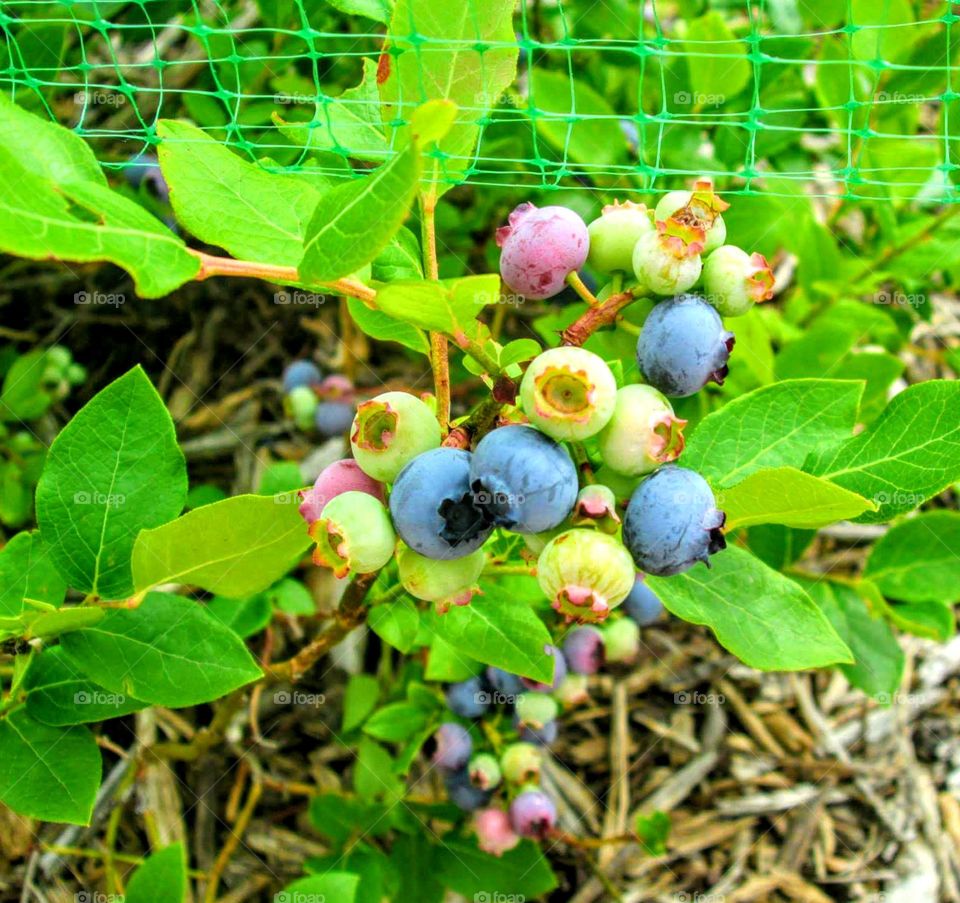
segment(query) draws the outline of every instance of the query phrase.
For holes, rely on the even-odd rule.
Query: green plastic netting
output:
[[[955,201],[960,133],[960,94],[955,89],[957,16],[951,4],[892,0],[784,0],[736,3],[559,0],[520,3],[503,39],[491,38],[487,23],[493,0],[397,0],[402,10],[386,0],[284,0],[245,2],[49,2],[8,0],[0,5],[0,87],[22,104],[70,126],[91,143],[104,165],[122,169],[157,142],[156,123],[161,117],[186,117],[250,157],[272,167],[329,174],[388,158],[393,131],[383,128],[376,67],[385,46],[391,66],[410,53],[425,72],[419,98],[408,91],[391,110],[387,126],[401,124],[419,102],[436,94],[431,67],[450,53],[472,62],[473,82],[454,85],[460,121],[478,124],[478,148],[439,150],[438,180],[544,190],[577,185],[659,191],[709,174],[727,191],[790,196],[800,191],[823,197]],[[490,97],[486,73],[516,49],[517,78]]]

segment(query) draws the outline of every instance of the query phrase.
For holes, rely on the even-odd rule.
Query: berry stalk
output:
[[[443,433],[446,434],[449,425],[451,400],[450,391],[450,380],[447,336],[440,332],[430,332],[431,362],[435,393],[437,401],[437,416]],[[427,278],[435,281],[439,279],[435,221],[436,198],[420,195],[421,219],[421,233],[424,270]]]
[[[601,303],[591,307],[561,333],[561,341],[564,346],[582,346],[597,329],[612,324],[620,312],[630,304],[637,300],[639,296],[630,291],[625,291],[611,296]]]

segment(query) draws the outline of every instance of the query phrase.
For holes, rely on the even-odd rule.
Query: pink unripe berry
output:
[[[365,492],[384,503],[384,492],[382,484],[367,476],[353,460],[343,459],[334,462],[326,467],[317,478],[312,488],[301,493],[302,502],[298,510],[306,522],[310,524],[319,518],[325,505],[336,496],[348,491]]]
[[[614,493],[608,486],[597,483],[586,486],[580,490],[571,518],[571,523],[576,526],[593,526],[605,533],[613,534],[618,531],[621,520],[616,510],[616,498]]]
[[[586,225],[579,215],[565,207],[551,206],[537,209],[532,203],[525,203],[518,206],[509,216],[509,224],[497,230],[496,240],[501,249],[500,270],[504,282],[513,291],[532,299],[547,299],[563,291],[567,275],[583,266],[589,249],[589,238]]]
[[[585,675],[596,674],[604,664],[605,654],[603,636],[599,630],[592,626],[582,626],[571,630],[564,639],[563,646],[564,655],[570,670],[576,674]]]
[[[498,857],[515,847],[520,841],[519,835],[515,833],[511,825],[509,815],[505,810],[491,807],[478,811],[474,817],[474,828],[477,834],[479,848],[485,852]]]

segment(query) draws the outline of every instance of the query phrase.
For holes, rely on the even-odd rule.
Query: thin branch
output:
[[[200,267],[194,281],[202,281],[215,276],[231,276],[263,279],[270,282],[303,284],[296,267],[259,263],[216,256],[192,249],[186,250],[200,261]],[[376,296],[376,291],[350,276],[327,283],[317,283],[317,288],[327,290],[334,294],[357,298],[372,306]]]
[[[437,415],[444,435],[448,428],[450,417],[450,382],[448,340],[442,332],[431,331],[429,335],[434,386],[437,402]],[[435,221],[436,197],[420,195],[422,250],[425,274],[428,279],[435,281],[439,279],[439,273]]]
[[[597,329],[612,324],[621,311],[630,304],[639,299],[632,291],[625,291],[611,296],[604,301],[590,308],[561,333],[562,344],[568,346],[582,346]]]

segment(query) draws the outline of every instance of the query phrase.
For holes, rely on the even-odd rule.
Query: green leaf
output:
[[[376,169],[372,174],[333,188],[320,199],[307,226],[299,270],[300,278],[309,283],[331,281],[350,274],[374,259],[399,229],[408,212],[413,199],[419,174],[419,158],[417,148],[412,145]]]
[[[719,494],[718,506],[727,513],[726,529],[766,523],[774,523],[797,528],[813,528],[852,518],[868,510],[876,510],[873,503],[828,481],[814,477],[792,467],[762,468]]]
[[[296,616],[314,614],[316,610],[316,604],[309,590],[300,581],[293,578],[284,578],[268,589],[265,594],[273,606],[286,613]]]
[[[436,631],[457,653],[540,682],[550,683],[553,679],[554,659],[543,650],[551,642],[549,632],[530,606],[506,595],[486,594],[475,599],[467,606],[456,606],[436,620]]]
[[[416,706],[405,702],[398,702],[389,704],[379,709],[369,717],[363,726],[363,731],[371,737],[390,742],[401,742],[424,727],[427,722],[427,717],[423,710]]]
[[[360,798],[367,801],[384,799],[388,802],[394,801],[402,797],[404,789],[403,784],[394,774],[392,757],[383,747],[368,737],[362,737],[357,748],[357,759],[354,767],[353,780],[355,791]]]
[[[328,871],[322,875],[309,876],[298,880],[288,885],[275,897],[276,903],[324,903],[331,901],[338,903],[355,903],[360,879],[359,875],[343,871]]]
[[[878,503],[878,511],[862,514],[857,520],[869,523],[883,522],[913,509],[960,479],[960,381],[932,380],[908,388],[893,399],[880,417],[859,435],[833,447],[812,452],[803,469],[827,479]]]
[[[519,363],[530,360],[540,354],[542,347],[536,340],[527,338],[514,340],[505,345],[500,352],[498,362],[501,368],[505,369],[513,364]]]
[[[857,419],[857,410],[863,387],[863,383],[832,380],[804,379],[785,381],[766,386],[732,400],[717,411],[704,418],[692,435],[683,456],[684,466],[694,469],[719,486],[728,487],[760,469],[781,466],[801,467],[811,449],[846,438],[850,435]]]
[[[247,638],[260,632],[269,624],[272,616],[272,605],[267,595],[260,593],[240,599],[216,596],[207,603],[205,611],[243,638]]]
[[[368,615],[368,623],[371,629],[386,642],[393,646],[403,653],[409,652],[416,639],[419,628],[420,613],[410,598],[402,597],[395,601],[371,608]]]
[[[239,156],[195,126],[177,120],[160,120],[156,133],[163,139],[157,151],[163,174],[170,188],[170,201],[179,223],[200,240],[223,248],[236,258],[294,267],[301,258],[306,225],[322,195],[303,180],[293,175],[271,173]]]
[[[422,177],[424,194],[435,199],[463,179],[473,165],[480,128],[479,124],[515,77],[518,53],[513,30],[513,0],[486,0],[481,4],[439,4],[429,0],[397,0],[387,31],[392,36],[391,45],[380,57],[382,115],[397,148],[410,139],[405,128],[395,129],[395,123],[409,118],[410,105],[435,100],[450,100],[461,109],[456,123],[436,146],[437,152],[426,159]]]
[[[443,282],[403,280],[386,285],[379,289],[376,301],[378,309],[391,316],[424,329],[449,333],[468,332],[485,304],[494,303],[499,297],[499,276],[490,275],[486,276],[472,276]]]
[[[943,642],[954,636],[956,629],[954,610],[952,604],[936,601],[925,602],[887,603],[885,611],[893,625],[906,632],[925,638]],[[865,588],[871,585],[868,581],[862,581],[860,585]]]
[[[432,630],[425,674],[427,680],[455,682],[467,679],[477,674],[481,669],[481,664],[470,656],[463,653],[437,633]]]
[[[18,813],[46,821],[89,824],[102,770],[101,757],[93,735],[84,727],[53,727],[34,720],[24,708],[17,708],[0,720],[0,800]]]
[[[371,836],[378,836],[389,832],[393,825],[386,816],[386,808],[381,804],[371,804],[332,793],[317,794],[310,802],[309,818],[312,825],[323,837],[328,838],[336,844],[344,844],[351,836],[367,834]]]
[[[692,106],[695,111],[707,106],[722,105],[745,87],[750,80],[752,70],[747,58],[747,43],[736,38],[720,11],[714,10],[689,23],[683,44],[692,90]],[[720,97],[719,101],[713,104],[708,101],[709,97]]]
[[[711,559],[711,569],[697,566],[682,574],[667,578],[648,577],[650,586],[672,613],[685,620],[710,627],[722,645],[749,666],[762,670],[799,670],[852,661],[851,653],[822,612],[796,583],[768,567],[748,552],[735,547],[729,547]]]
[[[140,865],[127,884],[124,896],[124,903],[184,903],[187,893],[187,881],[185,851],[182,843],[176,843],[153,853]]]
[[[655,856],[666,855],[666,842],[669,836],[671,824],[669,816],[663,812],[658,810],[649,814],[639,813],[636,818],[636,830],[640,843],[648,855]]]
[[[26,695],[27,712],[37,721],[56,726],[90,723],[112,719],[145,708],[147,704],[135,698],[108,691],[88,678],[67,659],[61,647],[57,646],[45,650],[32,661],[23,684]]]
[[[884,595],[905,602],[934,602],[953,603],[960,599],[960,512],[940,510],[922,513],[893,527],[875,543],[862,574],[877,585]]]
[[[474,840],[467,841],[446,836],[434,853],[440,878],[453,890],[469,899],[480,900],[495,900],[499,897],[514,895],[515,899],[538,899],[558,886],[558,882],[547,860],[537,846],[529,840],[523,840],[518,846],[498,857],[481,851]]]
[[[864,380],[866,385],[860,411],[860,420],[868,424],[881,414],[887,403],[888,392],[893,383],[903,372],[905,368],[903,361],[891,354],[884,352],[858,351],[844,358],[833,371],[834,375],[843,380]]]
[[[430,353],[429,342],[421,330],[410,324],[399,320],[382,311],[369,308],[364,302],[354,298],[347,298],[348,308],[352,319],[361,331],[373,338],[384,341],[394,341],[416,352],[426,355]]]
[[[4,377],[2,392],[0,392],[0,419],[7,421],[12,420],[32,420],[42,415],[52,403],[52,396],[44,388],[48,357],[45,351],[32,351],[18,357]]]
[[[199,604],[178,596],[160,593],[149,593],[138,607],[133,609],[111,609],[97,626],[65,635],[60,642],[65,655],[75,667],[111,691],[136,697],[149,703],[177,707],[193,705],[215,699],[260,677],[262,673],[239,637],[206,612]]]
[[[133,576],[138,591],[169,582],[193,585],[225,596],[240,597],[263,591],[288,572],[311,543],[298,511],[296,494],[288,493],[275,496],[240,495],[194,510],[161,527],[140,533],[133,551]]]
[[[380,692],[379,684],[376,678],[371,675],[361,674],[350,675],[344,695],[342,722],[342,731],[346,733],[360,726],[372,712],[376,706]]]
[[[627,144],[619,125],[616,112],[605,98],[584,82],[572,78],[564,72],[534,68],[531,72],[530,107],[536,110],[535,124],[537,132],[570,160],[595,166],[600,164],[613,165],[626,161]]]
[[[59,606],[65,597],[67,586],[51,559],[50,551],[37,532],[22,532],[15,535],[0,551],[0,616],[17,617],[24,609],[24,600],[29,599]]]
[[[862,61],[884,60],[893,63],[905,62],[910,48],[918,36],[918,29],[914,27],[915,19],[909,0],[851,0],[850,21],[861,27],[850,36],[850,45],[853,55]]]
[[[121,266],[133,276],[138,295],[159,298],[195,276],[199,269],[199,260],[187,252],[184,242],[136,202],[110,190],[102,173],[82,139],[66,129],[25,112],[4,97],[0,105],[0,250],[32,259],[54,259],[84,262],[107,260]],[[56,138],[49,129],[57,129]]]
[[[868,694],[882,699],[896,693],[903,675],[905,657],[887,621],[869,610],[863,598],[851,587],[826,580],[801,582],[804,587],[828,618],[839,635],[853,652],[854,664],[839,664],[840,668],[851,684]]]
[[[393,6],[391,0],[326,0],[330,5],[349,15],[357,15],[366,17],[385,24],[389,22],[390,17]]]
[[[187,491],[186,467],[168,410],[139,365],[104,388],[71,419],[51,445],[36,493],[37,521],[51,559],[72,587],[110,599],[126,598],[134,589],[130,560],[136,536],[142,530],[157,526],[175,518],[183,506]]]
[[[346,89],[342,94],[334,98],[324,96],[317,106],[315,117],[310,123],[286,122],[275,113],[273,119],[281,133],[296,145],[312,151],[333,151],[347,154],[355,159],[381,161],[388,155],[390,149],[384,134],[376,77],[377,64],[366,56],[363,60],[363,73],[361,82],[358,86]]]
[[[389,282],[401,279],[419,279],[423,277],[420,244],[415,235],[407,227],[402,227],[372,263],[372,278],[381,282]]]
[[[25,638],[49,638],[72,631],[92,626],[102,620],[106,610],[97,607],[81,606],[71,606],[51,611],[43,611],[22,616],[27,619],[27,628],[24,634]]]
[[[801,557],[816,535],[816,530],[799,530],[775,524],[752,526],[747,532],[746,538],[747,548],[766,564],[775,570],[784,570]]]

